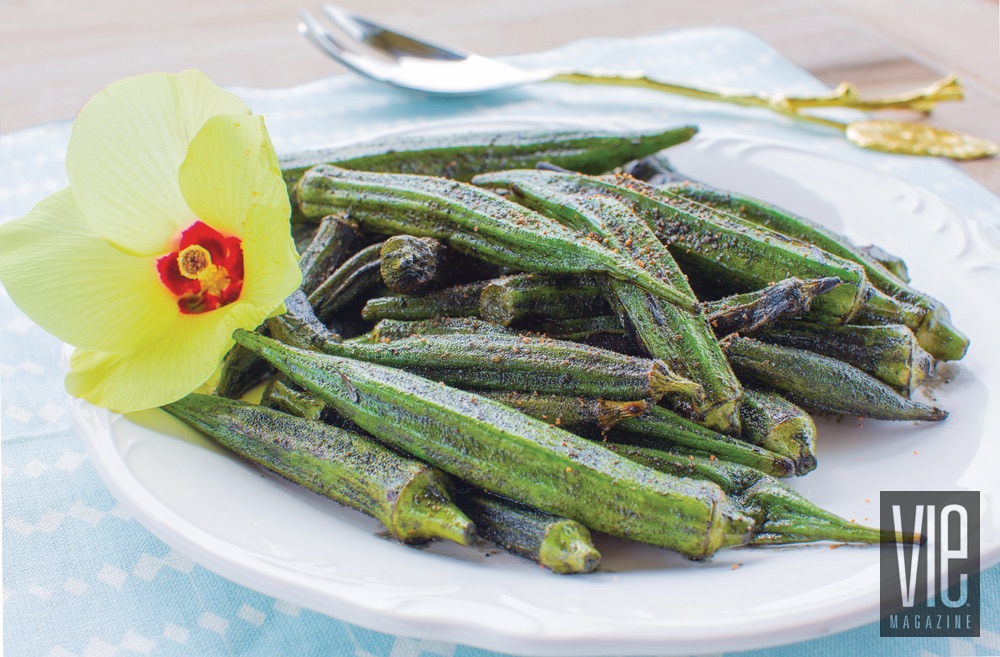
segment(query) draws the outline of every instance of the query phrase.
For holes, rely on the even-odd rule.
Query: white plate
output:
[[[689,562],[668,552],[601,537],[602,571],[575,577],[558,576],[508,555],[441,544],[414,550],[380,538],[377,523],[235,459],[159,410],[120,417],[75,401],[72,413],[87,441],[95,465],[113,493],[152,533],[205,567],[253,589],[364,626],[391,633],[463,643],[506,652],[543,655],[680,654],[755,648],[810,639],[878,619],[879,557],[878,548],[814,546],[723,551],[707,563]],[[673,150],[672,161],[697,179],[764,198],[822,222],[861,243],[876,243],[907,260],[915,286],[946,301],[957,325],[969,333],[973,343],[963,363],[942,368],[950,383],[932,386],[933,399],[952,414],[944,423],[928,424],[820,420],[819,469],[792,484],[814,502],[845,517],[877,527],[880,490],[981,490],[982,567],[1000,562],[1000,479],[999,404],[989,402],[1000,393],[1000,350],[993,341],[1000,318],[996,293],[1000,286],[1000,248],[996,231],[959,217],[940,198],[881,173],[787,145],[714,132]]]

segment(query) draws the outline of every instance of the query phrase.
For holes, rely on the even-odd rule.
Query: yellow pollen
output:
[[[202,286],[202,292],[218,296],[229,286],[230,280],[226,269],[212,264],[210,253],[203,247],[199,245],[192,245],[182,250],[178,255],[178,264],[180,272],[186,278],[198,280]]]

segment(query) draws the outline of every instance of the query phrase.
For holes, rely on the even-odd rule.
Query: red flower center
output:
[[[242,244],[239,238],[225,236],[198,220],[182,233],[178,250],[157,259],[157,267],[160,278],[165,287],[178,297],[178,306],[181,313],[194,314],[211,311],[236,301],[240,296],[243,284],[244,270]]]

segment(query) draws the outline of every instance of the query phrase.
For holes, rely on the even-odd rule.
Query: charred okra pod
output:
[[[753,290],[792,276],[802,279],[838,277],[843,283],[813,301],[813,313],[832,323],[845,323],[859,311],[872,294],[861,266],[748,222],[666,192],[625,175],[606,178],[538,171],[532,172],[507,172],[480,177],[493,184],[500,175],[510,184],[515,184],[518,196],[536,202],[549,202],[553,199],[592,199],[596,196],[616,200],[644,220],[668,249],[684,271],[725,282],[736,289]],[[575,216],[576,212],[570,207],[546,206],[561,216]],[[534,183],[530,189],[526,184],[529,180]]]
[[[600,284],[595,280],[587,278],[562,277],[531,274],[523,274],[496,279],[484,288],[480,300],[480,316],[489,321],[505,326],[528,326],[532,321],[590,317],[611,314],[611,309],[604,297]]]
[[[367,514],[381,522],[394,538],[409,542],[440,538],[470,545],[475,537],[475,525],[451,502],[449,478],[440,470],[398,454],[362,436],[319,422],[296,417],[271,409],[215,396],[192,394],[164,407],[166,411],[213,438],[226,448],[310,490]]]
[[[381,283],[380,264],[380,250],[383,243],[377,243],[366,247],[352,256],[339,267],[310,294],[308,298],[315,311],[316,316],[323,322],[329,322],[335,319],[338,312]]]
[[[718,433],[694,423],[664,408],[652,407],[647,415],[621,420],[609,434],[610,439],[616,442],[633,444],[637,446],[660,448],[667,446],[682,446],[731,462],[743,464],[778,477],[787,477],[795,474],[795,463],[788,457],[748,443],[740,439]]]
[[[301,289],[306,295],[310,294],[355,252],[361,240],[361,234],[358,225],[341,215],[330,215],[322,219],[308,248],[302,253],[299,264],[303,274]]]
[[[667,300],[692,310],[694,302],[651,275],[625,255],[606,248],[594,240],[490,192],[464,183],[438,178],[397,174],[357,172],[320,165],[308,171],[299,183],[300,208],[306,216],[318,217],[344,210],[363,227],[376,232],[440,238],[456,250],[501,266],[507,266],[523,271],[558,274],[601,274],[631,282]]]
[[[287,312],[268,319],[258,330],[261,334],[268,335],[287,343],[307,348],[315,348],[327,341],[339,342],[341,337],[335,332],[331,331],[319,321],[303,292],[298,290],[287,298],[284,303]],[[215,387],[215,392],[223,397],[237,398],[241,396],[273,370],[266,363],[239,345],[234,345],[222,360],[219,379]]]
[[[517,392],[502,392],[496,391],[483,393],[495,401],[505,404],[532,417],[566,429],[597,430],[607,430],[624,420],[644,415],[654,406],[650,400],[621,401],[598,398],[577,397]]]
[[[577,574],[593,571],[600,561],[600,554],[594,546],[588,529],[576,521],[548,514],[492,495],[474,492],[458,497],[462,509],[476,525],[477,534],[513,554],[532,560],[558,574]]]
[[[947,412],[903,397],[889,386],[849,364],[808,351],[764,343],[757,340],[731,335],[720,342],[735,371],[748,384],[776,391],[797,405],[824,412],[887,420],[915,420],[938,421],[947,418]]]
[[[607,246],[628,256],[658,280],[671,287],[697,310],[679,307],[625,282],[612,280],[605,281],[607,294],[628,333],[651,357],[663,360],[678,373],[702,385],[705,390],[705,403],[675,405],[676,410],[684,412],[706,426],[727,433],[739,433],[738,407],[741,387],[716,343],[715,337],[684,274],[678,267],[670,253],[646,224],[634,211],[614,199],[591,194],[571,193],[550,184],[553,176],[573,180],[575,175],[537,171],[510,171],[483,175],[474,180],[477,184],[508,189],[517,200],[557,217],[571,227],[595,233]]]
[[[420,296],[402,296],[376,297],[368,300],[361,312],[362,318],[368,321],[378,321],[384,319],[411,321],[448,317],[457,318],[478,316],[480,307],[480,294],[491,281],[481,281],[467,284],[455,286]]]
[[[597,174],[688,140],[698,132],[696,126],[682,126],[665,131],[622,133],[540,131],[536,132],[478,133],[438,136],[395,137],[349,146],[307,151],[292,154],[279,160],[283,176],[291,191],[307,169],[319,164],[332,164],[346,169],[439,176],[466,181],[478,173],[511,168],[530,168],[541,162],[548,162],[575,171]]]
[[[947,360],[962,359],[968,347],[968,338],[952,324],[948,311],[940,302],[912,288],[903,280],[895,276],[874,258],[867,255],[845,238],[809,220],[762,201],[721,191],[702,185],[681,183],[668,186],[666,192],[708,208],[722,209],[754,224],[768,228],[781,234],[816,246],[831,254],[860,265],[872,285],[884,294],[872,296],[865,304],[873,307],[868,323],[904,323],[916,333],[921,345],[936,358]],[[917,309],[908,308],[900,304],[910,304]]]
[[[920,536],[898,534],[856,524],[822,509],[773,477],[744,465],[709,459],[685,450],[673,449],[669,451],[622,446],[614,446],[615,451],[646,466],[677,476],[706,480],[717,484],[731,496],[755,521],[754,536],[750,544],[771,545],[824,541],[859,543],[903,542],[922,541]]]
[[[386,342],[405,338],[432,335],[481,334],[516,335],[514,331],[500,325],[474,318],[466,317],[462,318],[444,317],[445,318],[413,321],[407,321],[386,319],[380,320],[369,333],[355,340],[375,343]]]
[[[748,333],[774,323],[780,319],[802,315],[808,312],[815,297],[830,291],[841,283],[838,278],[833,277],[804,281],[794,277],[785,279],[758,291],[731,296],[704,304],[711,325],[716,335],[723,336],[733,333]]]
[[[625,330],[620,319],[614,315],[596,315],[591,317],[572,318],[541,321],[537,321],[527,326],[523,330],[540,335],[544,335],[551,338],[564,340],[583,341],[603,335],[613,335],[625,338]]]
[[[825,355],[850,364],[888,384],[906,396],[910,396],[923,381],[932,375],[935,369],[935,361],[918,343],[911,330],[901,325],[869,326],[830,326],[797,321],[780,323],[754,336],[765,342],[806,350]]]
[[[492,334],[470,335],[438,335],[411,337],[375,344],[365,341],[325,344],[323,350],[329,354],[398,368],[462,388],[500,390],[588,396],[627,400],[650,398],[657,400],[666,395],[697,398],[701,391],[700,386],[673,373],[660,361],[632,357],[568,341],[559,341],[541,337],[527,337]]]
[[[815,469],[817,462],[814,452],[816,439],[816,427],[811,417],[804,411],[778,395],[745,388],[743,401],[740,411],[743,431],[740,438],[753,444],[791,459],[795,465],[795,474],[801,476]]]
[[[237,329],[235,340],[268,360],[295,381],[374,436],[473,485],[552,514],[576,520],[591,529],[671,549],[693,558],[706,558],[722,547],[739,545],[748,540],[753,522],[733,508],[716,484],[675,478],[637,465],[599,445],[532,418],[497,402],[392,368],[290,348],[256,334]]]

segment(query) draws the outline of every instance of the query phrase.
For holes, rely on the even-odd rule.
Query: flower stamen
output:
[[[180,272],[184,277],[191,279],[200,279],[202,272],[212,264],[210,253],[202,246],[195,244],[188,247],[179,252],[177,259]]]
[[[234,237],[226,237],[200,221],[191,226],[182,233],[178,250],[158,259],[157,264],[161,280],[167,289],[177,296],[178,308],[182,314],[196,314],[211,311],[235,301],[239,298],[243,283],[243,256],[241,239]]]

